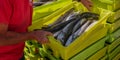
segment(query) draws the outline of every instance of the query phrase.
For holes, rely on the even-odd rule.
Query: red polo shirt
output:
[[[31,4],[29,0],[0,0],[0,23],[8,24],[8,31],[12,31],[21,33],[22,32],[27,32],[27,29],[30,24],[31,24],[32,14],[32,1]],[[13,45],[5,46],[0,46],[0,60],[18,60],[22,57],[23,53],[24,46],[24,42],[16,44]]]

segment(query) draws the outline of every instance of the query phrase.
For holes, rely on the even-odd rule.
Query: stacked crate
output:
[[[108,19],[107,24],[108,22],[109,28],[108,35],[106,35],[110,38],[107,40],[106,41],[106,48],[107,46],[106,55],[100,59],[105,60],[105,59],[110,60],[119,60],[120,58],[120,54],[119,56],[120,52],[120,5],[119,7],[120,0],[91,0],[94,1],[95,6],[103,8],[114,12],[114,15]],[[106,1],[108,2],[105,2]]]
[[[120,59],[120,56],[119,57],[120,50],[120,17],[119,13],[120,15],[120,10],[117,10],[115,13],[115,14],[113,18],[113,22],[108,23],[110,24],[109,34],[108,32],[109,39],[105,42],[108,43],[108,52],[107,50],[109,60],[111,60],[118,59],[116,60]],[[116,58],[114,57],[119,56],[118,58]]]

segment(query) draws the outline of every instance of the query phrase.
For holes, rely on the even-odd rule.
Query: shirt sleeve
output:
[[[10,19],[12,10],[12,6],[11,5],[10,0],[0,0],[0,23],[7,24],[9,24]]]

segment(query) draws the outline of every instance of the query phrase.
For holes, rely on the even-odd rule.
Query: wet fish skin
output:
[[[77,16],[81,13],[77,12],[74,12],[74,11],[70,14],[69,15],[66,19],[65,21],[71,20],[72,19],[77,18]]]
[[[81,19],[79,19],[81,20],[76,23],[76,24],[73,28],[72,34],[73,33],[75,33],[84,23],[88,20],[85,18]]]
[[[70,30],[72,30],[74,26],[79,20],[75,20],[66,25],[62,30],[63,32],[67,33],[67,32],[70,32]],[[66,31],[68,31],[66,32]]]
[[[89,28],[88,27],[92,22],[93,21],[89,20],[84,24],[74,33],[69,37],[65,45],[66,46],[67,46],[72,42],[85,31],[85,29]]]
[[[74,26],[79,20],[80,16],[79,18],[75,18],[75,20],[73,20],[64,27],[61,31],[57,37],[57,40],[60,40],[63,45],[65,45],[66,40],[71,33]]]
[[[80,20],[75,20],[73,21],[68,24],[61,30],[60,35],[57,36],[60,38],[56,38],[61,41],[62,41],[63,44],[65,44],[66,40],[69,36],[70,34],[71,36],[72,30],[73,28],[77,21],[78,22]],[[62,33],[63,36],[61,36]]]
[[[62,22],[63,23],[59,23],[52,26],[49,26],[45,28],[42,28],[49,31],[53,31],[58,30],[62,27],[67,25],[66,24],[70,23],[73,19],[74,20],[85,18],[90,19],[92,16],[92,20],[93,19],[97,20],[99,15],[94,13],[87,12],[80,14],[78,14],[73,18],[70,19],[70,20]],[[59,26],[60,26],[60,27],[59,28]]]
[[[76,19],[72,19],[67,21],[66,21],[62,23],[59,23],[51,27],[41,28],[44,30],[52,32],[55,32],[65,27],[66,25],[75,20]]]
[[[86,28],[87,30],[88,26],[93,22],[89,20],[77,31],[76,32],[75,34],[77,35],[75,38],[80,35],[85,31]]]
[[[57,40],[59,40],[64,46],[64,38],[65,36],[64,32],[60,31],[59,35],[57,36]]]
[[[42,29],[52,32],[54,31],[55,32],[59,30],[65,26],[69,23],[75,20],[78,20],[80,18],[80,14],[78,14],[73,17],[70,18],[72,19],[65,21],[67,20],[64,20],[60,23],[55,24],[47,27],[43,27]]]
[[[53,34],[53,35],[56,39],[57,37],[61,31],[62,30],[58,31],[54,33]]]
[[[81,19],[81,17],[79,13],[77,16],[76,14],[76,18],[74,15],[74,18],[72,18],[69,20],[59,23],[56,24],[52,26],[43,27],[42,29],[47,31],[54,32],[55,32],[63,28],[65,27],[63,26],[65,26],[69,23],[75,20],[77,20]]]
[[[69,44],[73,42],[74,38],[74,34],[72,34],[68,39],[67,41],[66,39],[66,42],[64,46],[68,46]]]

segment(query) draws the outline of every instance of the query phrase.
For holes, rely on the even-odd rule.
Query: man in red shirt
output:
[[[51,33],[44,31],[40,30],[40,31],[27,32],[28,25],[29,26],[31,25],[32,13],[32,3],[28,0],[0,0],[0,60],[18,60],[22,57],[23,53],[24,45],[24,41],[28,40],[35,39],[39,42],[41,43],[45,43],[49,41],[47,40],[46,36],[48,35],[51,35]]]
[[[31,24],[32,14],[32,2],[31,2],[28,0],[0,0],[0,60],[20,60],[21,57],[22,59],[24,46],[25,45],[24,42],[28,40],[34,39],[38,41],[38,42],[42,44],[45,43],[49,42],[46,36],[51,35],[53,35],[49,32],[43,31],[43,30],[28,32],[27,29]]]

